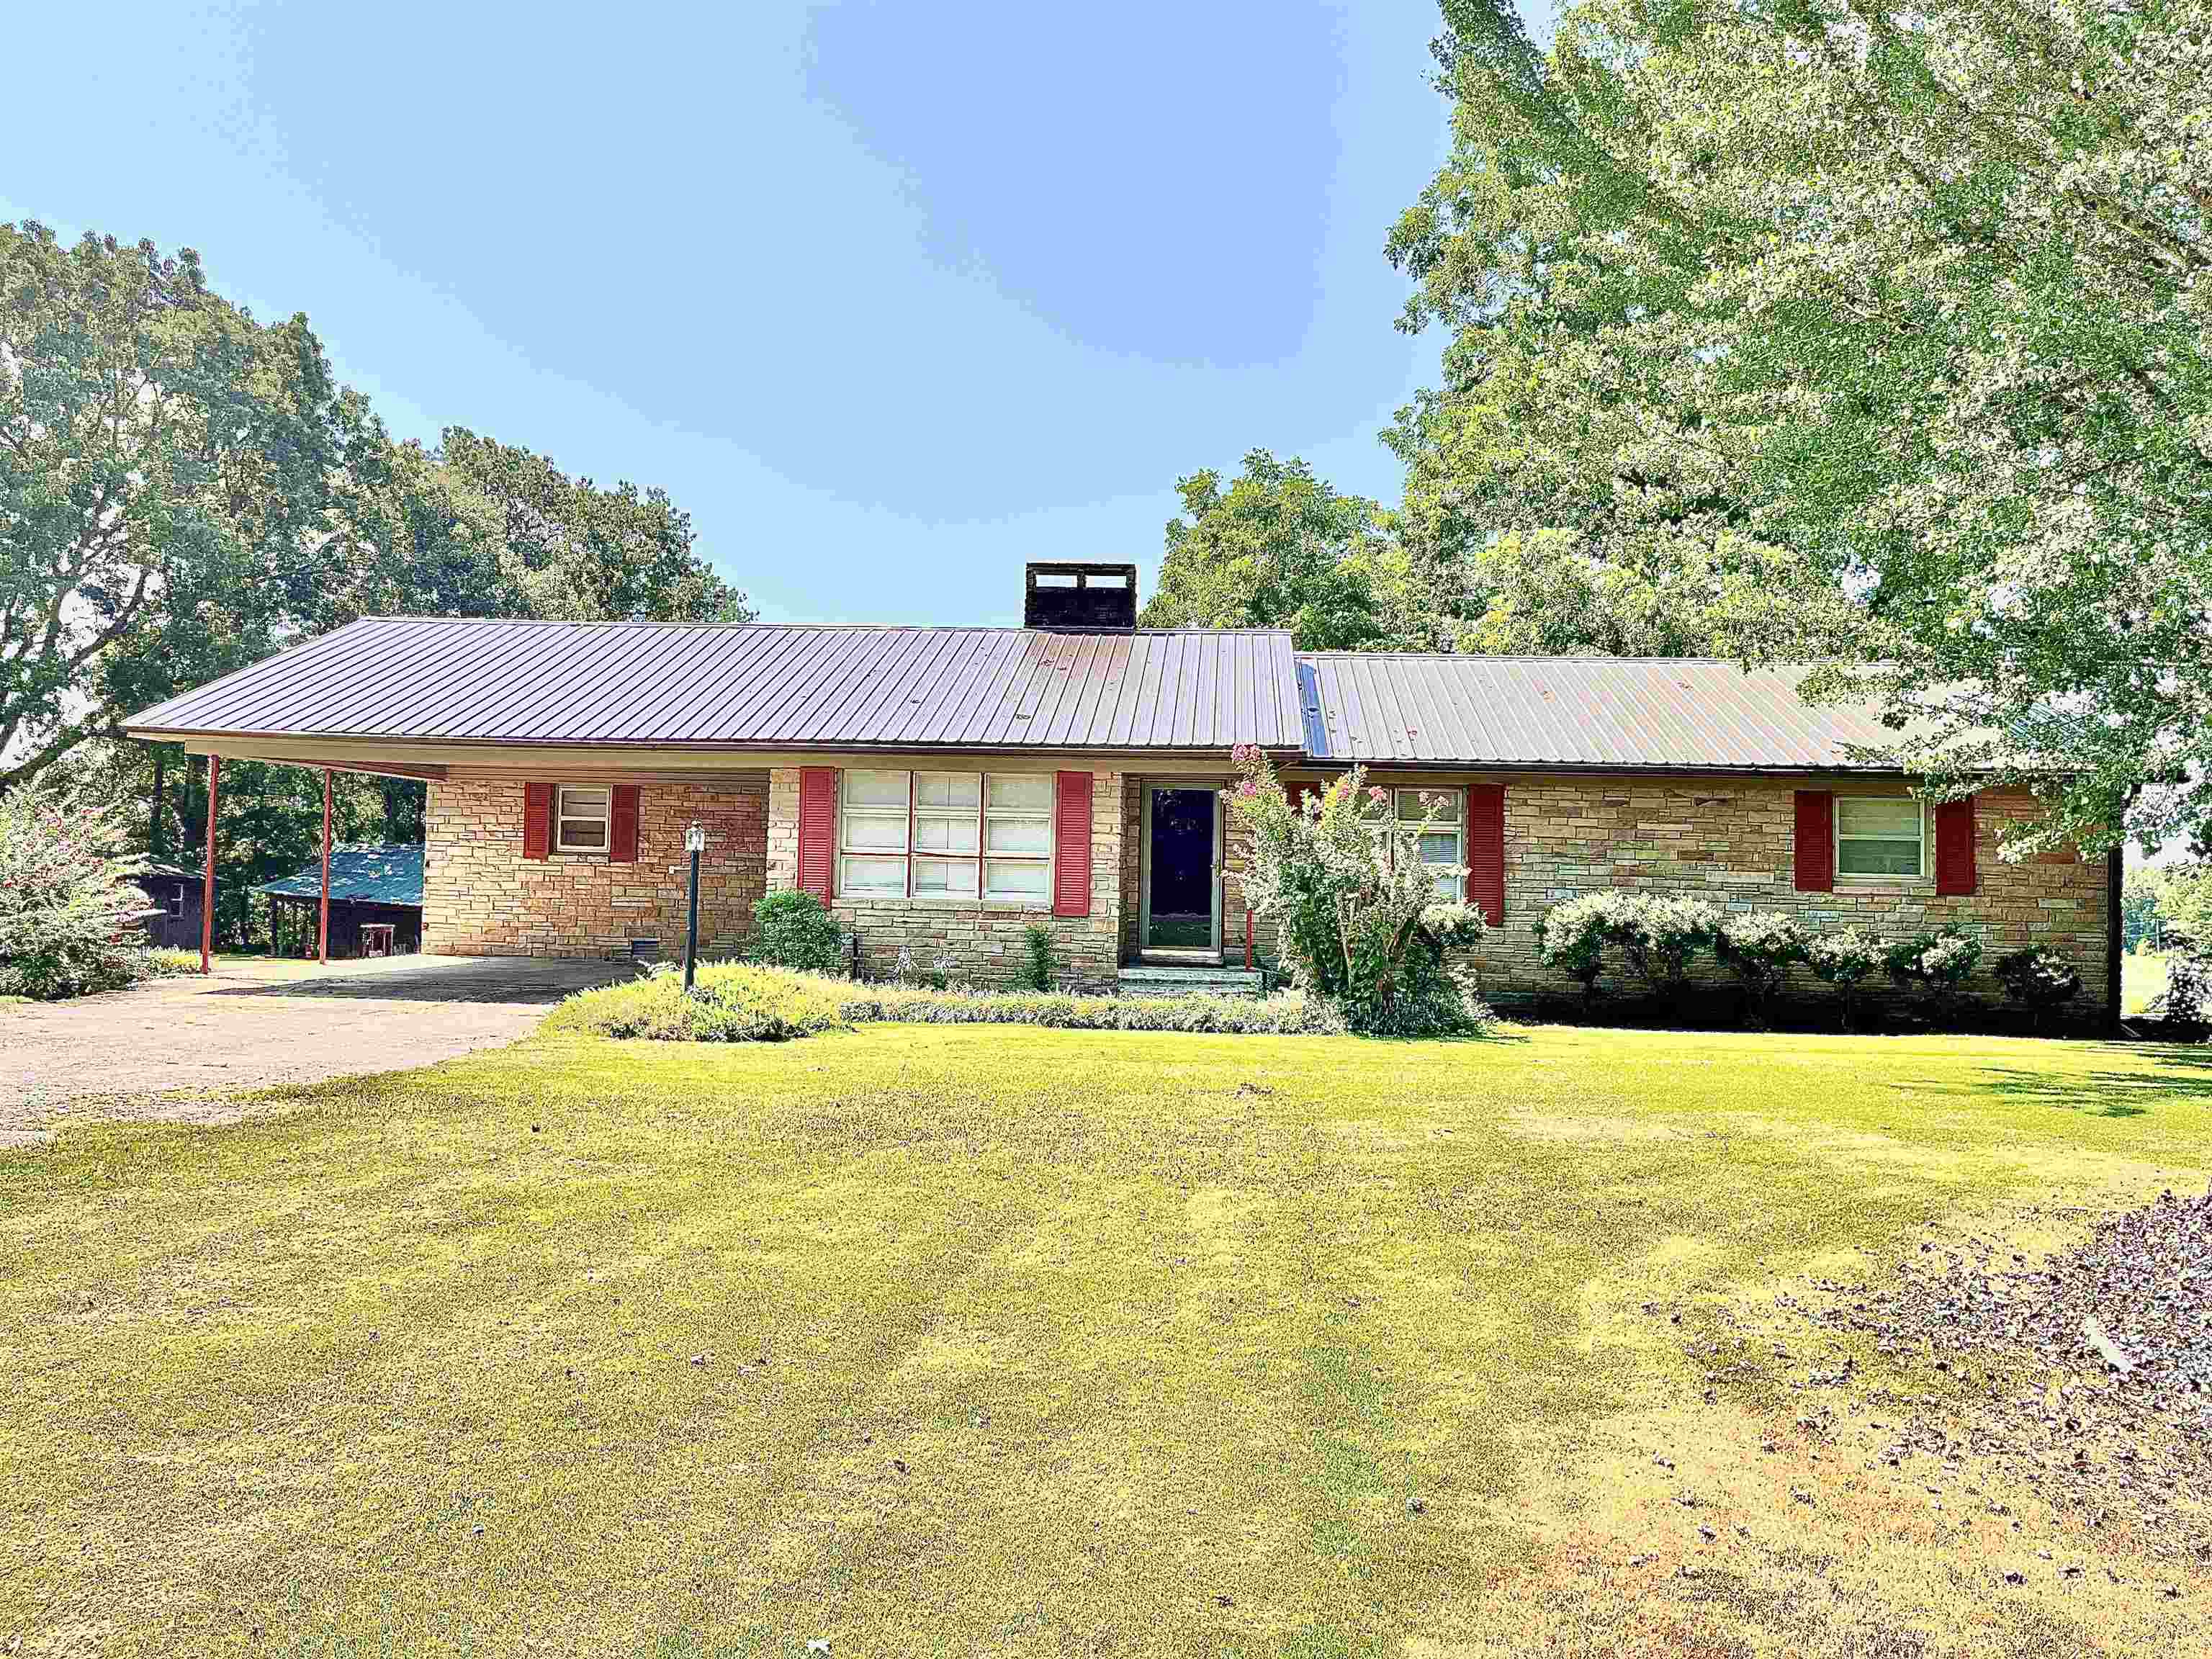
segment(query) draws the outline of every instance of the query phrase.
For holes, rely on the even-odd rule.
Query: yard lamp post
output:
[[[684,967],[684,988],[687,994],[692,990],[695,982],[698,927],[700,868],[706,837],[703,825],[695,819],[688,827],[684,839],[690,864],[688,922]]]

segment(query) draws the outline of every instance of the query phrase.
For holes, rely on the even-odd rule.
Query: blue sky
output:
[[[1406,286],[1381,255],[1384,234],[1443,152],[1446,107],[1429,85],[1432,0],[1094,9],[904,3],[499,8],[400,3],[363,8],[170,0],[166,5],[31,8],[14,23],[15,60],[55,71],[10,78],[0,216],[199,249],[218,290],[268,319],[306,310],[345,380],[366,391],[397,434],[428,440],[455,423],[548,453],[569,471],[663,486],[693,515],[702,549],[771,620],[1018,621],[1022,561],[1031,556],[1136,558],[1149,591],[1176,477],[1261,447],[1305,456],[1340,487],[1391,499],[1398,470],[1376,434],[1434,368],[1439,341],[1392,330]]]

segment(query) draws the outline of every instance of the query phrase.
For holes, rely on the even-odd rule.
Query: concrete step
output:
[[[1118,973],[1118,991],[1124,996],[1172,996],[1197,994],[1259,996],[1264,990],[1263,975],[1257,970],[1210,965],[1171,966],[1143,964],[1122,967]]]

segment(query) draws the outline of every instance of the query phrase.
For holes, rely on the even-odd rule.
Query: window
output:
[[[167,914],[172,918],[181,918],[183,914],[183,890],[180,886],[169,891],[167,901]]]
[[[1053,781],[1050,774],[986,775],[970,772],[848,771],[841,775],[838,892],[848,896],[913,896],[1042,903],[1049,899],[1051,886]]]
[[[1420,830],[1425,817],[1431,819],[1427,830],[1419,835],[1420,856],[1425,863],[1439,868],[1434,880],[1438,898],[1445,902],[1456,902],[1463,896],[1462,872],[1465,866],[1463,793],[1458,789],[1401,788],[1393,792],[1394,813],[1398,827],[1409,835]],[[1425,810],[1424,798],[1436,807],[1432,813]]]
[[[1835,801],[1836,868],[1838,876],[1858,877],[1920,878],[1926,873],[1926,815],[1924,804],[1917,798],[1900,796],[1856,798],[1838,796]]]
[[[606,787],[561,786],[557,791],[555,846],[560,852],[602,853],[608,852],[611,791]]]

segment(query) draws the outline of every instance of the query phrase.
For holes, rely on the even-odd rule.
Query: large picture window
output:
[[[556,848],[559,852],[605,853],[608,852],[611,792],[607,787],[561,786],[557,791]]]
[[[996,774],[847,769],[841,778],[838,892],[849,896],[913,896],[1042,903],[1049,901],[1053,848],[1052,776],[1048,774]]]
[[[1914,797],[1838,797],[1835,801],[1836,872],[1839,877],[1883,878],[1920,878],[1927,872],[1927,815],[1924,803]]]

